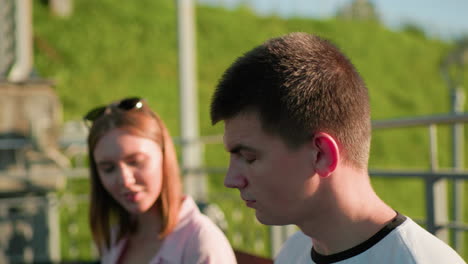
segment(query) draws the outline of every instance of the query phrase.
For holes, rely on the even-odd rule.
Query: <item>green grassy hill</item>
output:
[[[166,122],[174,137],[179,134],[178,113],[176,14],[175,1],[156,1],[146,0],[117,2],[110,0],[75,0],[74,15],[67,19],[52,17],[39,0],[34,2],[35,65],[39,76],[56,81],[56,90],[63,104],[65,120],[79,119],[89,108],[126,96],[138,95],[146,98]],[[448,90],[439,72],[439,63],[451,49],[451,44],[410,33],[392,31],[374,22],[360,22],[335,20],[290,19],[286,20],[276,17],[258,17],[246,8],[228,11],[218,8],[196,7],[199,112],[201,135],[222,134],[222,125],[211,126],[208,115],[210,98],[219,77],[235,58],[269,38],[296,31],[303,31],[320,35],[333,41],[350,57],[364,78],[370,90],[373,120],[449,112],[450,107]],[[428,133],[423,129],[412,129],[407,131],[378,132],[374,136],[371,159],[371,167],[386,168],[429,168]],[[424,217],[423,186],[419,180],[402,180],[394,181],[378,179],[372,181],[381,196],[394,207],[414,218]],[[211,166],[226,166],[227,156],[220,145],[206,146],[206,163]],[[441,142],[439,155],[441,166],[448,166],[451,161],[447,136],[449,131],[445,128],[438,133]],[[210,191],[214,196],[226,190],[222,188],[222,175],[210,175]],[[235,246],[264,255],[269,255],[269,248],[254,247],[255,242],[237,242]],[[228,233],[231,242],[236,239],[237,233],[231,229]],[[260,233],[250,233],[253,238],[267,233],[264,228]]]

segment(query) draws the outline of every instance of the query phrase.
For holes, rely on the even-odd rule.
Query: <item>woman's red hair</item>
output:
[[[93,239],[101,252],[102,247],[109,248],[111,243],[116,242],[111,240],[111,228],[118,230],[116,241],[134,232],[138,227],[135,221],[131,216],[119,203],[115,201],[105,189],[100,181],[96,165],[93,154],[95,147],[101,138],[112,129],[121,129],[133,135],[151,139],[160,145],[163,153],[162,170],[162,186],[161,193],[156,202],[156,207],[162,217],[162,226],[161,231],[158,235],[163,238],[173,231],[177,223],[179,210],[181,202],[182,191],[179,168],[175,148],[168,130],[160,118],[146,106],[140,109],[124,110],[109,108],[107,112],[93,122],[88,138],[88,152],[90,164],[91,190],[89,218]]]

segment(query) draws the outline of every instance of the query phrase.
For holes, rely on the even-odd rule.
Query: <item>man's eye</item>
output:
[[[234,153],[230,153],[231,155],[230,154],[231,158],[239,159],[243,157],[239,154],[241,153],[236,152]]]
[[[250,164],[256,161],[256,157],[251,155],[244,155],[243,158],[248,164]]]
[[[248,164],[251,164],[256,161],[256,160],[257,159],[253,158],[246,159],[248,158],[245,159]]]
[[[244,161],[248,164],[250,164],[256,161],[257,159],[256,155],[252,154],[248,154],[241,152],[231,152],[231,160],[232,158],[237,159],[243,161]]]

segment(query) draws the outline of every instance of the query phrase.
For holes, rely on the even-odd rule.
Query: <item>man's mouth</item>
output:
[[[253,208],[256,203],[256,200],[250,199],[246,199],[242,198],[245,202],[247,207]]]

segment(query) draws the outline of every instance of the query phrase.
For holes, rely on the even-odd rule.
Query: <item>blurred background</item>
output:
[[[236,250],[268,259],[273,258],[286,237],[295,231],[295,227],[267,227],[259,224],[251,210],[244,207],[237,192],[223,187],[223,178],[228,159],[222,144],[223,125],[210,126],[209,103],[216,84],[225,69],[239,56],[269,38],[297,31],[312,33],[329,39],[348,55],[362,75],[369,88],[374,129],[370,165],[373,186],[381,197],[398,211],[409,216],[455,248],[464,258],[468,260],[468,213],[466,209],[468,186],[466,129],[465,96],[468,88],[468,1],[454,0],[409,1],[373,0],[178,0],[101,1],[83,0],[0,0],[0,235],[0,263],[24,263],[95,262],[98,258],[87,223],[89,191],[86,142],[87,130],[80,118],[90,109],[124,97],[137,96],[144,97],[166,122],[176,142],[183,171],[185,191],[194,196],[202,210],[220,226]]]

